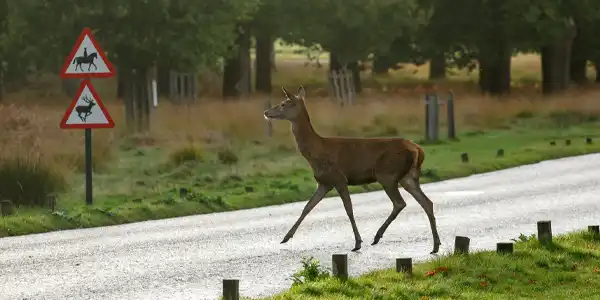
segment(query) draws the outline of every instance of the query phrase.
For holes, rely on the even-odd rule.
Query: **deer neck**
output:
[[[305,108],[302,114],[297,118],[291,122],[292,131],[296,141],[298,149],[305,158],[309,159],[318,155],[317,150],[321,143],[322,137],[316,133],[311,123],[310,118]]]

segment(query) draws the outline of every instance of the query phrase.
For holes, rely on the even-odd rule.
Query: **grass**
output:
[[[123,105],[109,96],[115,90],[110,81],[95,80],[94,84],[117,125],[115,129],[94,130],[93,138],[94,182],[94,206],[84,206],[83,174],[83,133],[79,130],[60,130],[57,125],[69,100],[61,96],[56,79],[48,78],[24,92],[6,95],[6,102],[0,105],[0,161],[7,161],[23,156],[39,158],[42,166],[51,166],[54,173],[68,183],[66,191],[58,194],[55,210],[25,206],[19,207],[15,215],[4,217],[0,223],[0,237],[64,229],[118,224],[146,220],[257,207],[305,200],[313,191],[314,181],[307,165],[296,151],[287,123],[276,121],[271,139],[264,136],[265,122],[262,116],[264,98],[256,97],[243,101],[224,102],[207,96],[196,103],[185,105],[175,105],[161,99],[154,113],[151,132],[140,135],[125,135]],[[596,103],[600,92],[592,88],[571,91],[566,94],[544,99],[528,89],[517,90],[510,97],[499,99],[483,97],[460,83],[449,81],[438,84],[440,91],[450,86],[458,93],[455,100],[457,129],[461,140],[425,145],[426,156],[423,183],[494,170],[560,157],[599,152],[598,131],[600,108]],[[307,102],[316,130],[325,135],[372,136],[404,136],[418,141],[422,139],[424,115],[422,90],[414,87],[414,79],[402,88],[366,90],[356,106],[340,108],[321,96],[318,86],[309,90]],[[284,60],[275,74],[275,81],[292,81],[307,68],[296,65],[288,68]],[[379,189],[377,185],[351,188],[354,193]],[[470,162],[466,164],[460,162],[461,152],[469,152]],[[589,146],[583,142],[588,135],[597,141]],[[498,148],[505,149],[505,157],[495,157]],[[447,120],[442,115],[441,124],[443,131]],[[564,139],[572,139],[572,146],[565,145]],[[550,140],[556,140],[556,146],[549,145]],[[185,196],[180,199],[179,192],[184,191]],[[515,68],[524,62],[515,62]]]
[[[479,252],[468,255],[458,255],[448,254],[426,262],[413,265],[413,276],[406,276],[391,269],[377,271],[344,281],[328,276],[322,276],[318,279],[294,286],[290,290],[262,300],[290,299],[380,299],[561,299],[597,299],[600,291],[600,239],[587,232],[575,232],[555,237],[552,245],[542,246],[534,236],[528,237],[522,235],[515,245],[515,252],[511,254],[500,254],[490,251]]]

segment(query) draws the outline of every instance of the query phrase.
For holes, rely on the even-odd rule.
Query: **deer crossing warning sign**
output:
[[[60,128],[67,129],[104,128],[113,128],[115,124],[89,80],[85,79],[81,83],[77,93],[62,119],[60,124]]]
[[[114,68],[112,64],[107,58],[104,52],[96,41],[92,33],[91,29],[86,27],[82,31],[70,53],[66,59],[62,68],[60,75],[63,78],[103,78],[115,76]]]

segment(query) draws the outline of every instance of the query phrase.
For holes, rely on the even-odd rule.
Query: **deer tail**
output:
[[[413,150],[413,168],[417,170],[420,170],[424,161],[424,151],[422,147],[418,145],[415,144],[415,146]]]

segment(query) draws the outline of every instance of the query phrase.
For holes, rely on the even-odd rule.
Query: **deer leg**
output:
[[[397,183],[395,180],[393,181],[390,180],[389,182],[385,181],[380,181],[381,184],[384,190],[392,202],[393,206],[392,211],[388,217],[381,226],[377,232],[374,238],[372,245],[377,244],[389,226],[396,218],[401,211],[406,207],[406,203],[402,197],[397,187]]]
[[[352,228],[355,240],[355,246],[351,251],[356,251],[360,249],[362,243],[362,239],[359,233],[354,217],[352,204],[349,192],[347,186],[342,186],[336,187],[336,189],[341,198],[346,212],[350,221]]]
[[[409,175],[400,182],[403,188],[412,195],[424,210],[427,215],[430,225],[434,242],[433,249],[431,255],[437,253],[441,244],[439,236],[437,229],[436,220],[434,214],[433,207],[433,203],[425,194],[421,189],[418,177],[418,171],[413,170]]]
[[[310,212],[323,198],[332,188],[331,186],[328,186],[321,183],[318,183],[317,189],[316,189],[306,205],[305,206],[301,214],[295,223],[290,229],[280,244],[286,243],[290,238],[292,238],[296,231],[299,226],[304,219]]]

